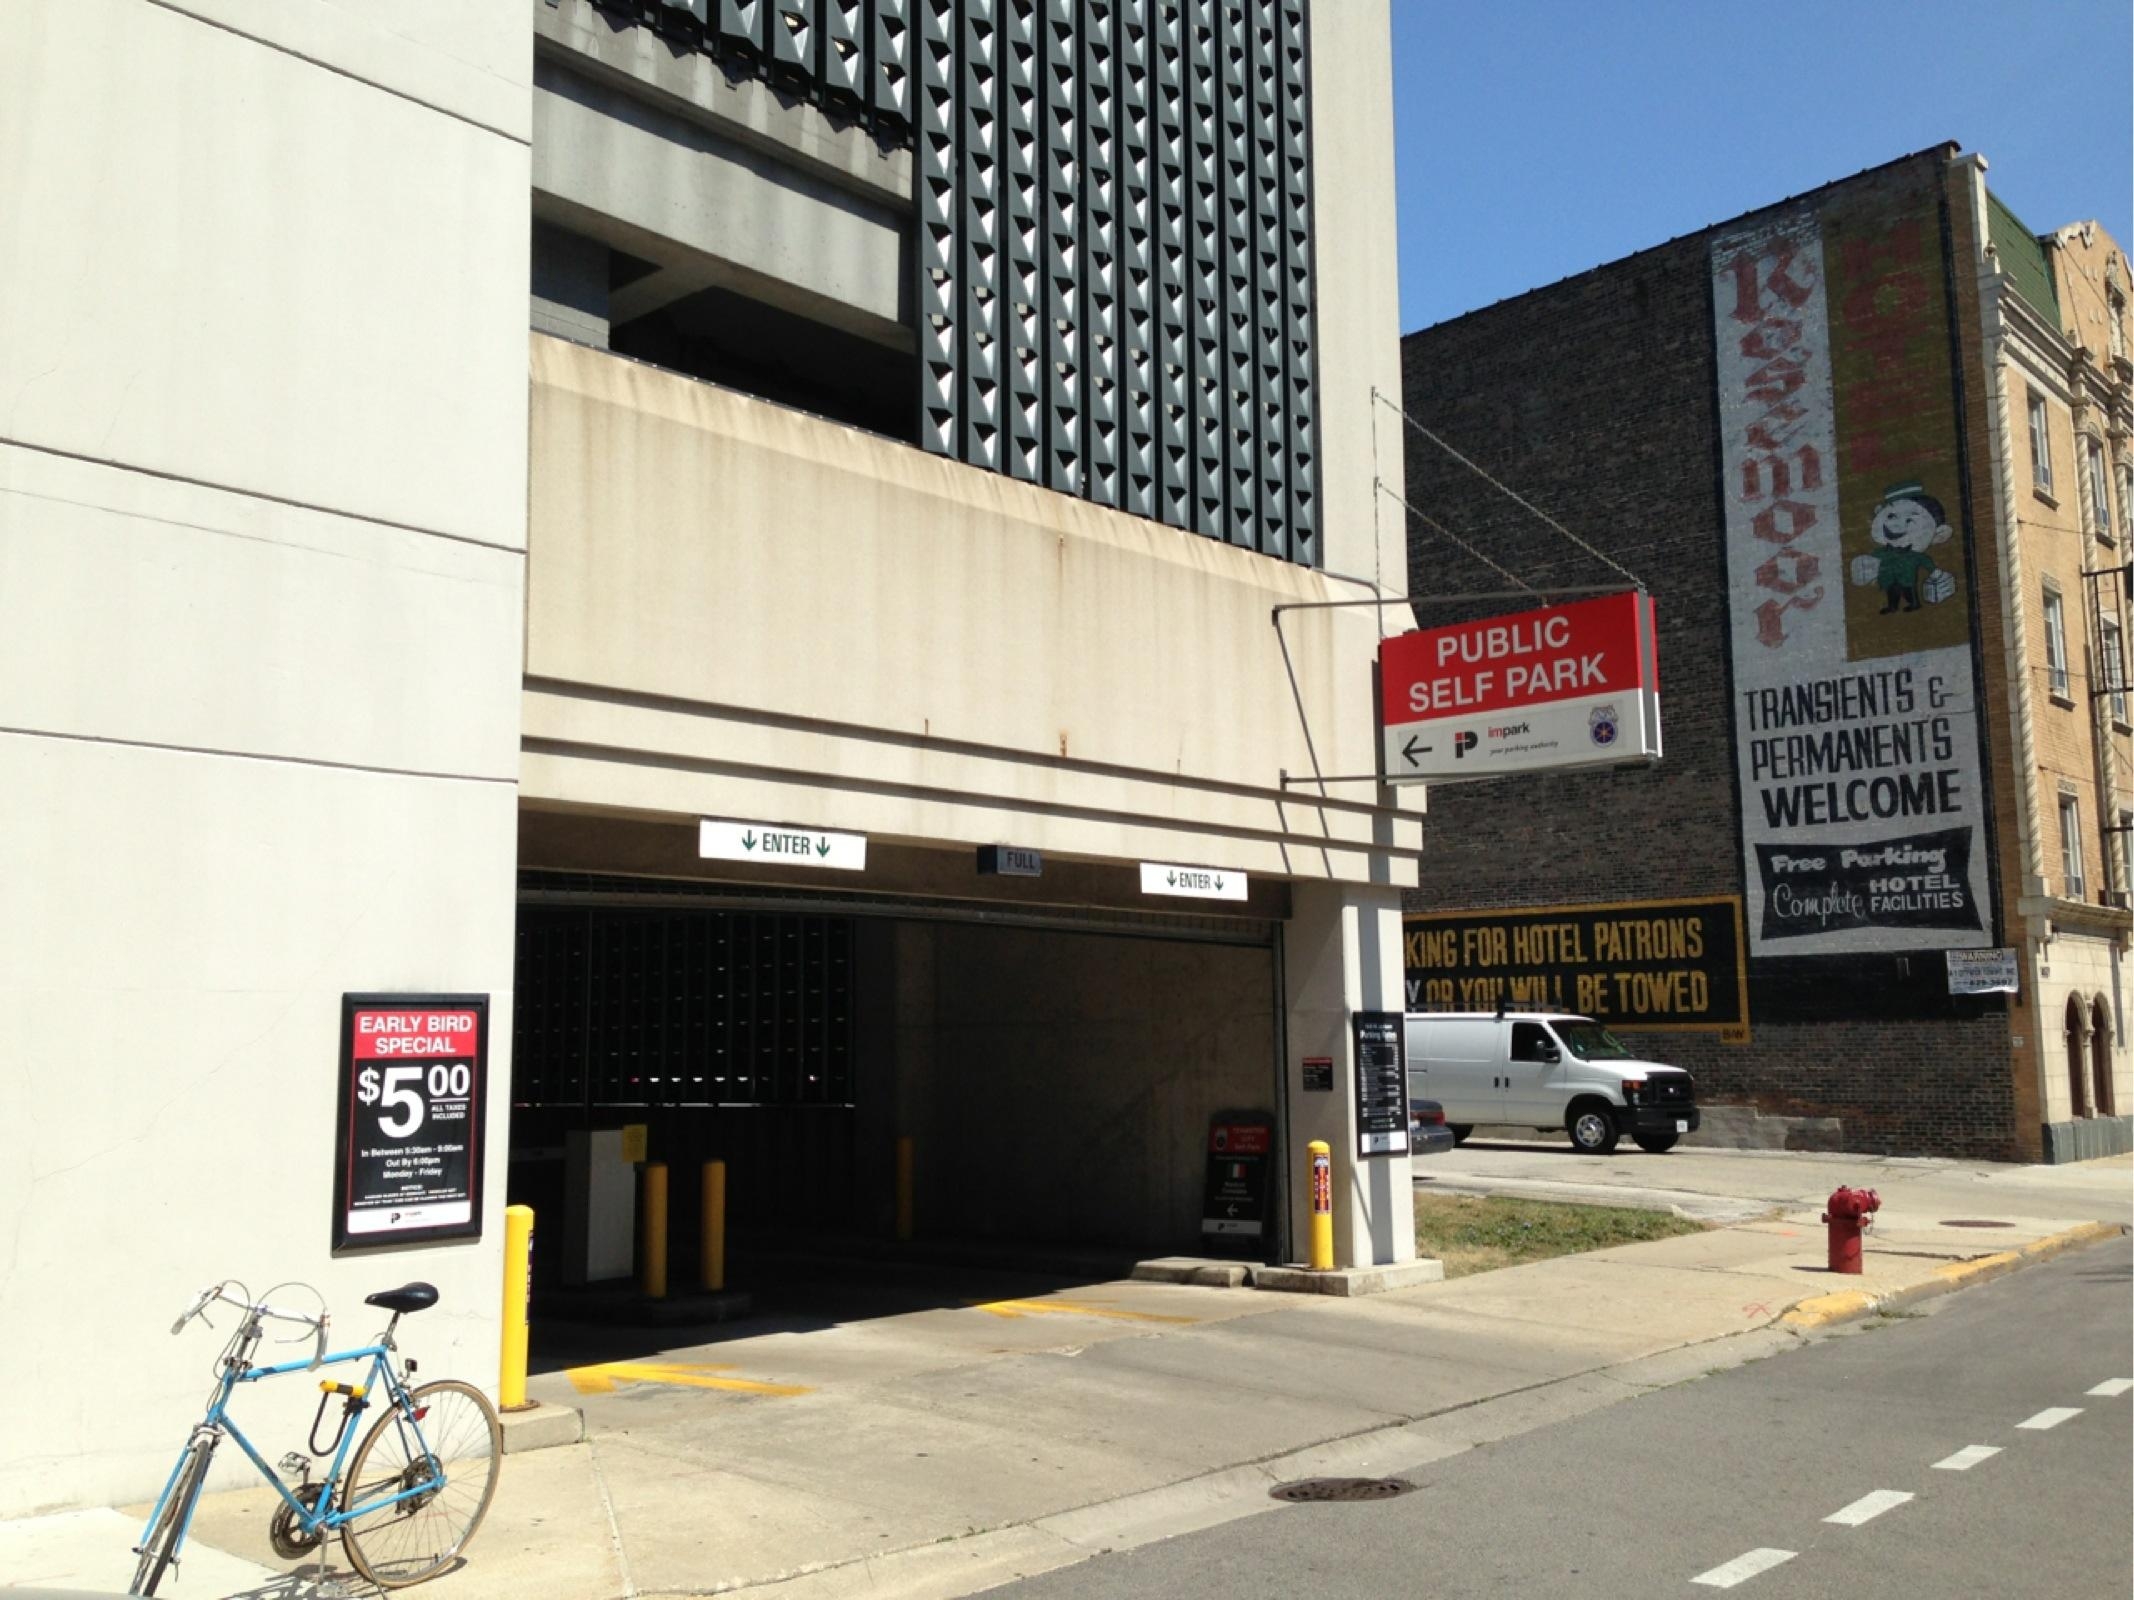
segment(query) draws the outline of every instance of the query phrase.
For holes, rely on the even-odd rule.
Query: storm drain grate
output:
[[[2015,1225],[2010,1221],[1979,1219],[1944,1219],[1940,1225],[1947,1227],[1970,1228],[2007,1228]]]
[[[1277,1486],[1271,1491],[1272,1498],[1287,1502],[1349,1502],[1385,1500],[1410,1492],[1416,1487],[1410,1481],[1397,1478],[1317,1478],[1297,1481]]]

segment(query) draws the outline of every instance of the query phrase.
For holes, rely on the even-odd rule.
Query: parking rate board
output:
[[[481,1137],[486,1110],[487,995],[348,995],[343,997],[332,1237],[335,1250],[478,1237],[481,1230]]]
[[[1656,639],[1652,601],[1641,592],[1630,591],[1533,611],[1411,632],[1381,642],[1382,769],[1388,782],[1483,778],[1523,771],[1621,765],[1658,759],[1661,750]]]

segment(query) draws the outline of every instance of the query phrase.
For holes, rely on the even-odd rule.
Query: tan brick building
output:
[[[2129,429],[2134,403],[2127,325],[2128,264],[2124,251],[2092,221],[2036,236],[1985,185],[1983,160],[1969,164],[1977,214],[1987,218],[1979,281],[1979,350],[1992,494],[1979,507],[1980,527],[1996,530],[2005,639],[1983,658],[1992,701],[2007,716],[2010,778],[2003,870],[2011,887],[2008,937],[2022,952],[2025,982],[2010,1020],[2019,1094],[2034,1084],[2046,1155],[2067,1160],[2123,1146],[2114,1117],[2134,1107],[2134,1060],[2125,1031],[2134,836],[2134,739],[2128,678]]]
[[[1427,626],[1458,620],[1457,594],[1503,589],[1507,570],[1543,593],[1636,577],[1657,604],[1666,754],[1656,765],[1431,788],[1430,869],[1409,897],[1410,929],[1551,919],[1696,926],[1687,986],[1594,984],[1568,969],[1453,970],[1430,952],[1497,945],[1410,938],[1410,1005],[1499,980],[1518,993],[1607,993],[1605,1019],[1643,1053],[1696,1072],[1707,1140],[2037,1161],[2078,1159],[2134,1144],[2127,1008],[2134,846],[2134,725],[2129,722],[2129,389],[2126,256],[2092,223],[2038,236],[1986,188],[1984,161],[1951,145],[1929,148],[1404,338],[1411,593],[1439,597],[1419,618]],[[1466,465],[1477,462],[1607,556],[1611,571]],[[1637,1004],[1639,992],[1705,996],[1665,1012]]]

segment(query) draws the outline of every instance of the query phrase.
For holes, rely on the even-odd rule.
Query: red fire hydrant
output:
[[[1858,1275],[1862,1272],[1862,1238],[1881,1202],[1875,1190],[1840,1186],[1829,1198],[1822,1219],[1828,1226],[1828,1270],[1834,1273]]]

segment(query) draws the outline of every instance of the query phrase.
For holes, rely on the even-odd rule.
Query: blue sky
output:
[[[2093,216],[2132,250],[2130,143],[2134,9],[2126,0],[1471,0],[1392,0],[1403,332],[1429,325],[1947,139],[1988,157],[1990,186],[2031,227],[2042,231]]]

